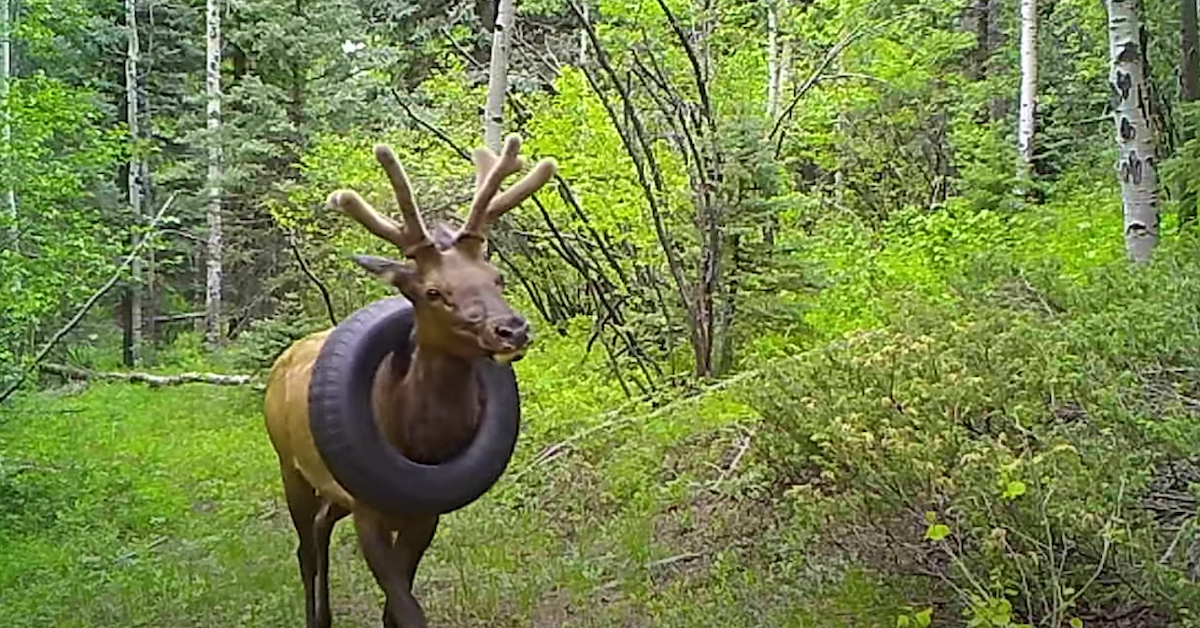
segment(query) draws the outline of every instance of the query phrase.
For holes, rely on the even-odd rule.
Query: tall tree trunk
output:
[[[220,65],[221,61],[221,23],[220,0],[207,0],[206,24],[207,56],[206,67],[208,152],[207,187],[207,214],[208,232],[206,252],[205,329],[206,343],[212,348],[220,343],[220,319],[222,300],[222,194],[221,183],[222,169]]]
[[[13,75],[11,47],[11,34],[15,20],[13,8],[9,0],[0,0],[0,119],[0,140],[3,144],[4,155],[11,157],[11,124],[9,118],[8,98],[10,82]],[[15,188],[10,181],[4,188],[4,205],[11,227],[10,240],[15,246],[19,233]]]
[[[781,100],[784,94],[788,94],[791,83],[791,73],[793,61],[793,41],[791,37],[782,37],[779,60],[778,75],[778,89]],[[777,102],[776,115],[778,115],[778,104]]]
[[[1110,85],[1115,102],[1114,117],[1119,154],[1117,168],[1124,210],[1124,234],[1128,256],[1135,262],[1148,261],[1157,242],[1159,221],[1159,187],[1156,169],[1154,140],[1149,121],[1150,111],[1149,84],[1141,41],[1140,4],[1139,0],[1106,0],[1109,20],[1110,62]]]
[[[1180,0],[1181,46],[1181,100],[1189,102],[1200,100],[1200,41],[1197,24],[1198,4],[1197,0]]]
[[[1037,35],[1038,27],[1037,0],[1021,0],[1021,31],[1020,54],[1021,77],[1019,119],[1017,138],[1019,158],[1018,163],[1018,179],[1021,190],[1027,193],[1032,173],[1032,164],[1034,156],[1034,145],[1036,118],[1036,103],[1038,68]]]
[[[987,60],[990,55],[989,38],[989,25],[988,14],[989,0],[972,0],[971,4],[966,8],[963,20],[964,29],[975,35],[976,43],[971,52],[966,73],[970,79],[978,81],[986,78],[986,66]]]
[[[140,52],[137,19],[137,0],[125,0],[127,39],[127,52],[125,62],[126,111],[130,145],[132,149],[128,165],[127,182],[127,194],[129,210],[132,218],[131,246],[136,244],[140,237],[139,231],[142,221],[142,198],[143,194],[141,178],[143,167],[141,161],[138,79],[137,75]],[[141,360],[143,319],[142,312],[143,272],[141,258],[137,256],[132,260],[128,299],[129,314],[128,321],[127,347],[125,353],[126,362],[131,366],[139,364]]]
[[[778,112],[781,86],[780,81],[779,48],[777,4],[778,0],[767,0],[767,71],[768,75],[766,113],[768,122],[773,124]]]
[[[768,66],[768,93],[766,107],[767,129],[772,128],[779,115],[780,103],[789,88],[792,59],[792,40],[788,37],[780,37],[779,28],[779,3],[785,0],[768,0],[768,42],[767,46]],[[778,216],[772,212],[767,218],[762,227],[763,238],[768,248],[773,249],[778,228]]]
[[[581,29],[579,35],[579,51],[578,64],[581,68],[587,61],[588,38],[586,29]],[[585,2],[582,6],[583,19],[586,20],[589,18],[589,11],[588,6]]]
[[[1197,26],[1197,0],[1180,0],[1181,45],[1180,68],[1181,86],[1180,99],[1184,102],[1193,102],[1200,101],[1200,38]],[[1197,215],[1197,198],[1193,187],[1189,186],[1180,197],[1180,226],[1194,222]],[[1194,126],[1194,117],[1190,116],[1184,118],[1181,139],[1185,142],[1194,138],[1197,130]]]
[[[1002,0],[987,0],[986,17],[986,25],[987,41],[984,55],[985,76],[990,77],[1001,76],[1007,69],[1008,60],[992,57],[993,52],[1002,48],[1005,42],[1005,31],[1003,27],[1003,8],[1004,4]],[[1007,95],[1001,93],[994,96],[990,104],[990,120],[995,121],[1004,120],[1010,109],[1010,101]]]
[[[483,119],[485,146],[498,153],[501,148],[503,129],[503,107],[508,85],[507,74],[510,50],[510,31],[514,21],[515,13],[514,0],[499,0],[496,19],[493,31],[493,39],[489,72],[489,84]]]

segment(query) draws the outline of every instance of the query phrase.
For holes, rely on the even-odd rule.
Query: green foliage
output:
[[[62,310],[84,300],[112,269],[118,249],[118,230],[107,223],[103,209],[108,173],[120,156],[119,134],[97,125],[102,116],[93,100],[94,94],[42,75],[11,81],[7,108],[14,140],[7,149],[0,145],[0,188],[20,190],[15,221],[6,208],[0,215],[0,236],[5,245],[0,250],[0,356],[0,385],[3,389],[14,367],[40,339],[45,325],[63,320]]]
[[[1173,537],[1155,523],[1155,506],[1142,501],[1165,480],[1161,470],[1186,458],[1200,440],[1195,416],[1186,399],[1200,383],[1194,376],[1200,361],[1190,327],[1200,316],[1195,241],[1166,249],[1151,268],[1130,269],[1119,258],[1082,273],[1086,283],[1036,267],[996,246],[970,275],[949,276],[946,285],[961,297],[949,302],[902,291],[885,328],[859,333],[778,364],[767,384],[746,392],[770,429],[766,456],[785,480],[801,520],[835,517],[829,525],[859,529],[854,553],[876,557],[889,537],[905,556],[929,542],[947,563],[939,569],[972,625],[1059,624],[1100,604],[1145,605],[1155,613],[1174,614],[1199,592],[1182,578],[1188,559],[1163,553]]]
[[[479,504],[447,520],[421,577],[435,618],[456,625],[775,625],[790,626],[1089,626],[1104,608],[1144,608],[1182,621],[1195,598],[1194,488],[1165,469],[1195,470],[1190,456],[1200,445],[1195,234],[1183,233],[1148,268],[1125,268],[1107,103],[1106,20],[1101,2],[1066,0],[1043,4],[1037,158],[1039,205],[1015,199],[1016,4],[992,2],[997,40],[980,41],[960,1],[821,0],[778,4],[780,36],[791,52],[778,121],[767,117],[766,4],[666,2],[694,49],[685,50],[657,0],[588,2],[602,48],[629,90],[659,168],[662,237],[618,126],[631,116],[610,85],[595,89],[597,50],[579,51],[579,26],[561,1],[520,4],[505,130],[522,132],[528,158],[554,157],[572,195],[555,183],[506,218],[495,238],[515,306],[535,317],[538,347],[518,368],[526,411],[513,471]],[[389,291],[352,263],[352,254],[398,254],[324,203],[332,190],[352,187],[388,215],[397,209],[370,147],[383,141],[395,147],[430,218],[460,218],[472,185],[472,166],[413,116],[468,150],[478,145],[489,39],[472,11],[445,12],[443,3],[249,0],[227,5],[223,66],[225,266],[229,346],[211,352],[185,324],[162,330],[148,356],[154,369],[263,372],[291,341],[329,325],[321,293],[295,260],[303,258],[341,317]],[[25,397],[0,416],[0,533],[0,625],[294,625],[301,617],[290,536],[256,395],[244,390],[73,385]],[[0,211],[0,239],[16,226],[21,238],[0,250],[0,385],[108,274],[128,246],[131,219],[119,188],[130,149],[148,156],[152,206],[179,191],[174,213],[152,245],[147,314],[195,312],[203,301],[205,142],[201,5],[162,0],[143,23],[142,95],[151,136],[133,148],[123,141],[122,13],[114,2],[22,0],[17,30],[19,71],[5,109],[14,141],[0,148],[0,187],[19,191],[17,224]],[[1162,172],[1174,200],[1196,192],[1196,107],[1173,108],[1173,2],[1146,3],[1157,105],[1171,143]],[[733,376],[708,388],[675,385],[693,365],[685,300],[695,299],[707,248],[699,199],[711,191],[722,239],[714,299],[721,360]],[[115,290],[51,358],[97,368],[118,368],[120,337]],[[376,589],[343,530],[335,546],[337,606],[377,622]],[[694,290],[678,296],[662,241],[669,239]],[[706,70],[712,122],[687,121],[704,107],[689,51]],[[1162,491],[1188,506],[1166,512],[1153,498]],[[720,154],[712,172],[696,173],[696,157]]]

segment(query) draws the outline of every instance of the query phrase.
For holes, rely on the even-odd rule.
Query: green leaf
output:
[[[1083,628],[1084,622],[1078,617],[1071,617],[1068,622],[1071,628]]]
[[[1014,480],[1008,482],[1003,493],[1003,497],[1010,501],[1026,493],[1027,488],[1024,482],[1018,480]]]
[[[928,527],[925,534],[925,538],[934,541],[940,541],[949,535],[950,531],[949,527],[943,524],[935,524]]]

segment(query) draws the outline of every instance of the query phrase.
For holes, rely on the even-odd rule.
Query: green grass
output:
[[[435,626],[891,626],[901,606],[899,594],[854,568],[817,568],[802,561],[808,536],[790,528],[757,477],[751,435],[757,416],[723,390],[648,413],[633,407],[613,414],[619,398],[601,382],[594,366],[563,361],[549,351],[523,362],[524,432],[510,471],[488,496],[445,519],[418,576],[416,590]],[[28,395],[0,414],[0,500],[9,505],[0,517],[0,622],[6,628],[109,626],[302,626],[303,605],[290,526],[260,412],[260,395],[249,389],[194,386],[156,389],[99,383],[87,388]],[[331,595],[337,625],[378,625],[382,597],[356,549],[351,525],[344,523],[334,533]],[[548,446],[578,436],[545,456]]]

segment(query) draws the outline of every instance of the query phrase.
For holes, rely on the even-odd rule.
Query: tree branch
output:
[[[774,138],[782,127],[784,121],[788,119],[800,101],[813,86],[817,84],[830,64],[850,45],[866,32],[861,28],[855,28],[828,50],[822,60],[805,81],[796,91],[788,105],[775,121],[768,138]]]
[[[327,314],[333,326],[337,326],[338,322],[331,300],[330,294],[323,282],[313,273],[300,251],[295,241],[294,235],[290,233],[287,236],[287,242],[295,258],[303,273],[310,279],[320,292],[326,309]]]

